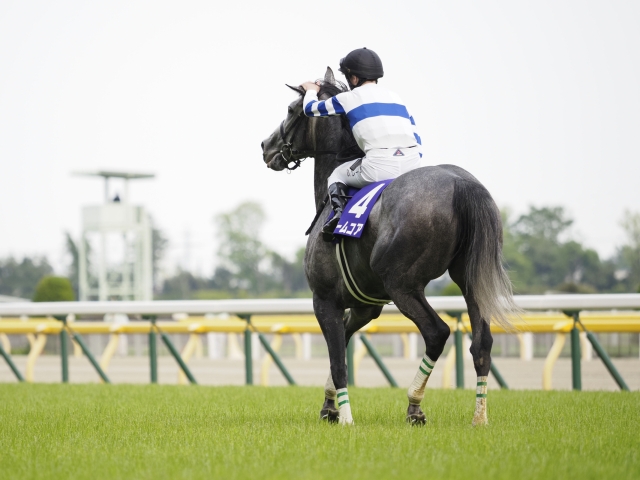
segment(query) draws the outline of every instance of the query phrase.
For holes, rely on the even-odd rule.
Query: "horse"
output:
[[[345,238],[342,242],[343,253],[360,294],[356,299],[348,279],[343,278],[336,254],[336,245],[322,240],[322,221],[314,221],[309,233],[304,260],[305,273],[313,295],[313,309],[327,344],[330,360],[330,373],[325,386],[325,398],[319,417],[333,423],[354,424],[348,397],[345,350],[352,335],[380,315],[384,304],[393,301],[402,314],[414,322],[424,340],[425,353],[407,395],[409,403],[405,420],[413,425],[425,425],[426,417],[421,407],[427,381],[450,335],[450,328],[429,304],[424,294],[426,285],[448,271],[451,278],[462,290],[472,329],[471,352],[477,377],[476,402],[472,425],[486,425],[487,378],[490,370],[492,341],[490,320],[509,327],[508,315],[519,312],[513,300],[512,285],[503,266],[502,247],[502,225],[500,213],[488,190],[470,173],[455,165],[438,165],[418,168],[396,178],[381,194],[359,239]],[[269,169],[276,171],[293,170],[306,158],[314,158],[314,183],[316,219],[326,219],[331,210],[327,197],[327,179],[340,162],[340,152],[356,143],[347,122],[340,116],[308,118],[303,113],[303,88],[286,85],[300,95],[289,105],[287,117],[262,144],[263,160]],[[318,96],[321,101],[346,90],[346,86],[335,80],[332,70],[327,68]]]

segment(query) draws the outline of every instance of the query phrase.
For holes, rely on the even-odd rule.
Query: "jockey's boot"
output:
[[[334,212],[334,216],[326,222],[322,229],[323,241],[331,242],[334,237],[333,233],[340,220],[341,215],[346,203],[347,190],[347,186],[339,181],[329,186],[329,193],[331,205]]]

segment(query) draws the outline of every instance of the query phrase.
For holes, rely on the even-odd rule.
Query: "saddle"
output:
[[[344,247],[344,241],[345,237],[357,238],[361,236],[369,216],[375,204],[384,190],[394,179],[374,183],[360,189],[349,187],[347,196],[351,197],[346,204],[339,223],[334,231],[336,252],[336,256],[341,273],[346,286],[352,296],[359,301],[365,304],[381,306],[392,302],[391,300],[374,298],[367,295],[360,289],[356,280],[352,274]],[[327,197],[320,207],[311,225],[305,234],[308,235],[319,218],[327,202]],[[334,213],[332,210],[326,221],[333,217]]]
[[[346,204],[339,223],[334,231],[334,235],[340,237],[346,237],[359,238],[362,232],[373,207],[386,187],[394,180],[390,179],[371,184],[360,189],[353,187],[349,187],[347,195],[348,200]],[[328,195],[319,208],[310,226],[304,234],[309,235],[320,216],[328,200]],[[326,219],[326,221],[330,220],[335,214],[332,210]]]
[[[394,179],[391,179],[371,184],[359,189],[350,187],[347,195],[351,197],[346,204],[340,219],[339,223],[334,231],[334,236],[343,237],[359,238],[362,234],[366,222],[375,204],[384,190]],[[334,214],[332,211],[326,220],[329,220]]]

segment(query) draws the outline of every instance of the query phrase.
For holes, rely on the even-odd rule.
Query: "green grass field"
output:
[[[471,428],[475,391],[428,391],[423,406],[428,418],[428,426],[412,428],[403,423],[406,401],[403,389],[349,389],[356,427],[331,426],[317,420],[323,394],[322,388],[200,387],[109,385],[51,385],[1,384],[0,389],[0,478],[343,478],[491,478],[640,478],[640,393],[491,391],[488,399],[490,427]]]

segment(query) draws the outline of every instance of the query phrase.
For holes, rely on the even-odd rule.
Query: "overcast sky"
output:
[[[607,257],[625,240],[618,223],[625,209],[640,211],[640,1],[370,1],[138,2],[1,1],[0,10],[0,257],[45,254],[61,269],[64,231],[79,234],[81,206],[103,202],[101,180],[72,177],[75,170],[121,169],[156,173],[157,178],[132,183],[131,201],[145,205],[171,241],[168,266],[179,264],[210,275],[215,250],[213,217],[247,200],[260,201],[269,216],[263,237],[270,246],[288,255],[305,242],[304,232],[314,214],[311,163],[289,175],[270,171],[262,163],[260,143],[279,124],[295,94],[283,85],[321,77],[328,65],[337,70],[339,59],[354,48],[366,46],[381,55],[386,74],[381,83],[398,93],[412,111],[425,147],[425,164],[454,163],[468,170],[485,184],[499,205],[520,214],[530,206],[564,206],[575,220],[574,236]]]

